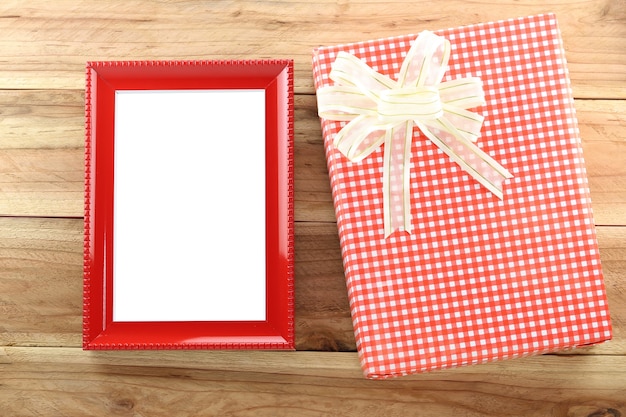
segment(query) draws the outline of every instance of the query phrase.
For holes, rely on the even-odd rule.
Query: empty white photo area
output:
[[[113,255],[113,322],[169,321],[262,321],[266,319],[265,194],[265,90],[164,90],[134,91],[117,90],[115,100],[114,220]]]

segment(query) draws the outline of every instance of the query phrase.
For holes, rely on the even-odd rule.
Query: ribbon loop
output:
[[[320,88],[317,93],[319,115],[324,119],[348,122],[334,137],[334,146],[351,161],[359,162],[381,146],[384,150],[383,187],[384,232],[386,238],[397,229],[412,233],[411,217],[409,169],[414,125],[428,138],[464,170],[499,198],[503,199],[502,182],[513,175],[474,144],[480,135],[483,117],[469,109],[486,103],[480,78],[468,77],[442,82],[450,55],[450,44],[446,39],[424,30],[416,39],[403,61],[397,81],[377,72],[351,54],[339,52],[329,75],[334,85]]]
[[[329,75],[329,78],[339,85],[348,85],[357,87],[362,94],[374,100],[378,100],[379,92],[385,90],[397,87],[397,82],[386,76],[378,73],[362,61],[352,55],[342,51],[338,53]]]
[[[346,86],[336,85],[325,88],[325,93],[318,97],[318,113],[321,117],[332,120],[349,121],[360,115],[377,116],[377,105],[375,101],[362,94],[358,88],[351,86]]]
[[[414,86],[435,85],[440,83],[444,75],[447,68],[447,64],[450,54],[450,43],[444,38],[436,35],[429,31],[422,31],[413,44],[403,62],[399,76],[398,83],[403,86]]]
[[[368,156],[382,144],[386,133],[389,128],[387,125],[380,125],[376,119],[363,116],[359,116],[349,123],[335,136],[334,143],[335,147],[352,162],[358,162]]]

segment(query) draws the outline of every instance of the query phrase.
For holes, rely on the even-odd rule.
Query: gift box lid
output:
[[[485,117],[476,146],[508,170],[512,177],[503,180],[501,199],[465,171],[415,126],[410,139],[410,202],[411,234],[401,228],[385,237],[383,190],[385,143],[360,161],[351,161],[332,143],[348,121],[321,119],[323,134],[354,328],[362,367],[367,378],[382,378],[565,349],[602,342],[611,338],[611,326],[579,133],[563,46],[555,15],[547,14],[442,30],[434,32],[450,42],[449,64],[441,82],[476,76],[481,80],[486,104],[470,110]],[[416,34],[314,49],[313,68],[316,91],[335,84],[328,75],[340,51],[347,52],[391,80],[397,80],[408,49],[416,42]]]

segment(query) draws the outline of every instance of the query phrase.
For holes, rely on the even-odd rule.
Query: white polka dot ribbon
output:
[[[328,77],[336,84],[320,88],[317,92],[318,109],[320,117],[330,120],[349,122],[335,135],[334,146],[352,162],[359,162],[384,143],[383,196],[385,238],[397,229],[412,233],[410,198],[410,167],[411,147],[414,125],[464,170],[499,198],[503,199],[502,182],[512,176],[506,169],[475,145],[484,119],[481,115],[467,110],[485,103],[481,78],[469,77],[442,82],[450,55],[450,41],[427,30],[420,33],[405,57],[397,81],[375,71],[362,61],[349,53],[339,52]]]

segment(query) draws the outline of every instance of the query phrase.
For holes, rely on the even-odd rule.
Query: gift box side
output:
[[[453,53],[445,80],[467,75],[482,77],[488,104],[478,109],[486,117],[479,145],[515,175],[505,183],[505,198],[501,202],[486,192],[416,131],[412,150],[411,191],[415,233],[396,232],[387,239],[382,236],[381,174],[382,153],[379,149],[359,164],[350,162],[333,147],[333,137],[345,123],[321,119],[321,123],[354,327],[362,367],[368,378],[380,378],[540,353],[597,343],[611,338],[611,327],[581,146],[563,47],[555,16],[548,14],[438,31],[451,41]],[[378,71],[395,79],[403,58],[415,35],[315,49],[312,65],[316,89],[332,84],[327,75],[338,51],[350,52]]]

